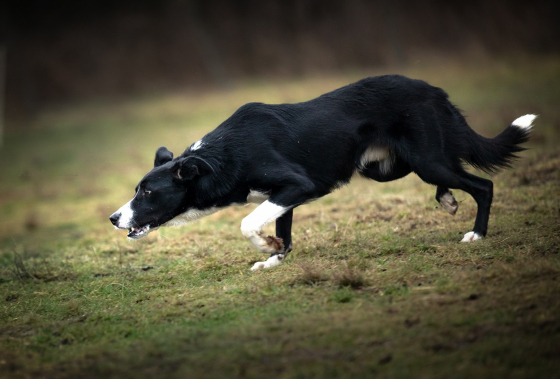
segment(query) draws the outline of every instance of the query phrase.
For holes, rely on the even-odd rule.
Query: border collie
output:
[[[456,213],[458,205],[450,189],[460,189],[470,194],[477,203],[478,209],[473,229],[464,235],[462,242],[471,242],[486,236],[493,191],[493,182],[468,173],[462,166],[467,163],[488,173],[510,166],[516,152],[525,150],[518,145],[528,140],[535,115],[528,114],[517,119],[495,138],[485,138],[472,130],[459,110],[451,104],[445,91],[424,82],[397,75],[387,75],[367,78],[328,93],[309,101],[293,104],[275,104],[251,103],[244,105],[214,130],[189,147],[178,157],[163,146],[157,150],[153,168],[136,186],[134,198],[109,217],[116,229],[128,229],[128,238],[138,239],[161,226],[181,225],[235,204],[260,203],[258,207],[241,221],[241,232],[258,250],[272,255],[265,261],[255,263],[252,270],[279,265],[292,248],[291,232],[293,209],[300,205],[323,196],[348,182],[354,173],[381,182],[396,180],[414,171],[424,182],[437,186],[435,198],[452,216]],[[276,221],[276,236],[263,236],[262,227]]]

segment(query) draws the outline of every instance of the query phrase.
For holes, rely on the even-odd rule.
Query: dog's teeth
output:
[[[134,233],[136,234],[145,232],[146,227],[142,228],[131,227],[130,230],[129,228],[130,233]]]

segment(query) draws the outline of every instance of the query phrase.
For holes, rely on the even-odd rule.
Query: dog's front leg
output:
[[[243,235],[250,240],[257,249],[263,252],[271,254],[270,258],[263,262],[258,262],[251,268],[254,270],[265,268],[269,268],[280,264],[288,250],[286,249],[291,249],[291,224],[293,212],[291,208],[278,205],[267,200],[255,209],[253,212],[243,219],[241,226],[241,230]],[[277,219],[277,236],[265,236],[262,232],[263,226]]]
[[[291,230],[293,214],[293,209],[289,209],[288,211],[276,220],[276,238],[281,240],[283,248],[282,252],[274,252],[266,261],[256,262],[250,270],[255,270],[273,267],[279,265],[283,261],[286,256],[292,249]],[[269,236],[268,238],[273,238]]]
[[[291,232],[293,216],[293,208],[292,208],[276,220],[276,236],[282,240],[284,245],[284,249],[283,253],[285,254],[289,253],[292,249],[292,245]]]
[[[283,188],[272,194],[270,198],[259,206],[249,215],[242,221],[241,230],[244,236],[250,240],[262,252],[270,253],[271,257],[266,262],[258,262],[251,268],[254,270],[276,266],[281,263],[286,253],[291,250],[291,229],[293,209],[308,200],[320,197],[315,190],[314,184],[307,178],[292,173],[288,178],[282,178]],[[277,226],[276,237],[262,235],[262,227],[270,222],[278,219]],[[285,185],[288,182],[292,182],[290,186]]]
[[[262,233],[262,228],[269,223],[276,220],[290,209],[289,207],[280,206],[268,200],[260,205],[250,214],[242,220],[241,227],[242,234],[253,243],[257,249],[263,252],[272,254],[284,252],[284,246],[283,242],[280,238],[272,236],[264,236]]]

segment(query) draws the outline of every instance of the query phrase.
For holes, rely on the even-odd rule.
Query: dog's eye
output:
[[[146,190],[144,190],[144,195],[150,195],[152,191]]]

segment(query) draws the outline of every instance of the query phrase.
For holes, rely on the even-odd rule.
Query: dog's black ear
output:
[[[162,165],[172,160],[173,158],[173,153],[166,148],[166,147],[163,146],[157,149],[154,162],[154,167],[157,167]]]
[[[198,176],[202,176],[211,172],[214,172],[214,170],[210,164],[205,160],[198,157],[191,156],[179,160],[173,167],[173,176],[178,179],[185,180],[191,180]]]

